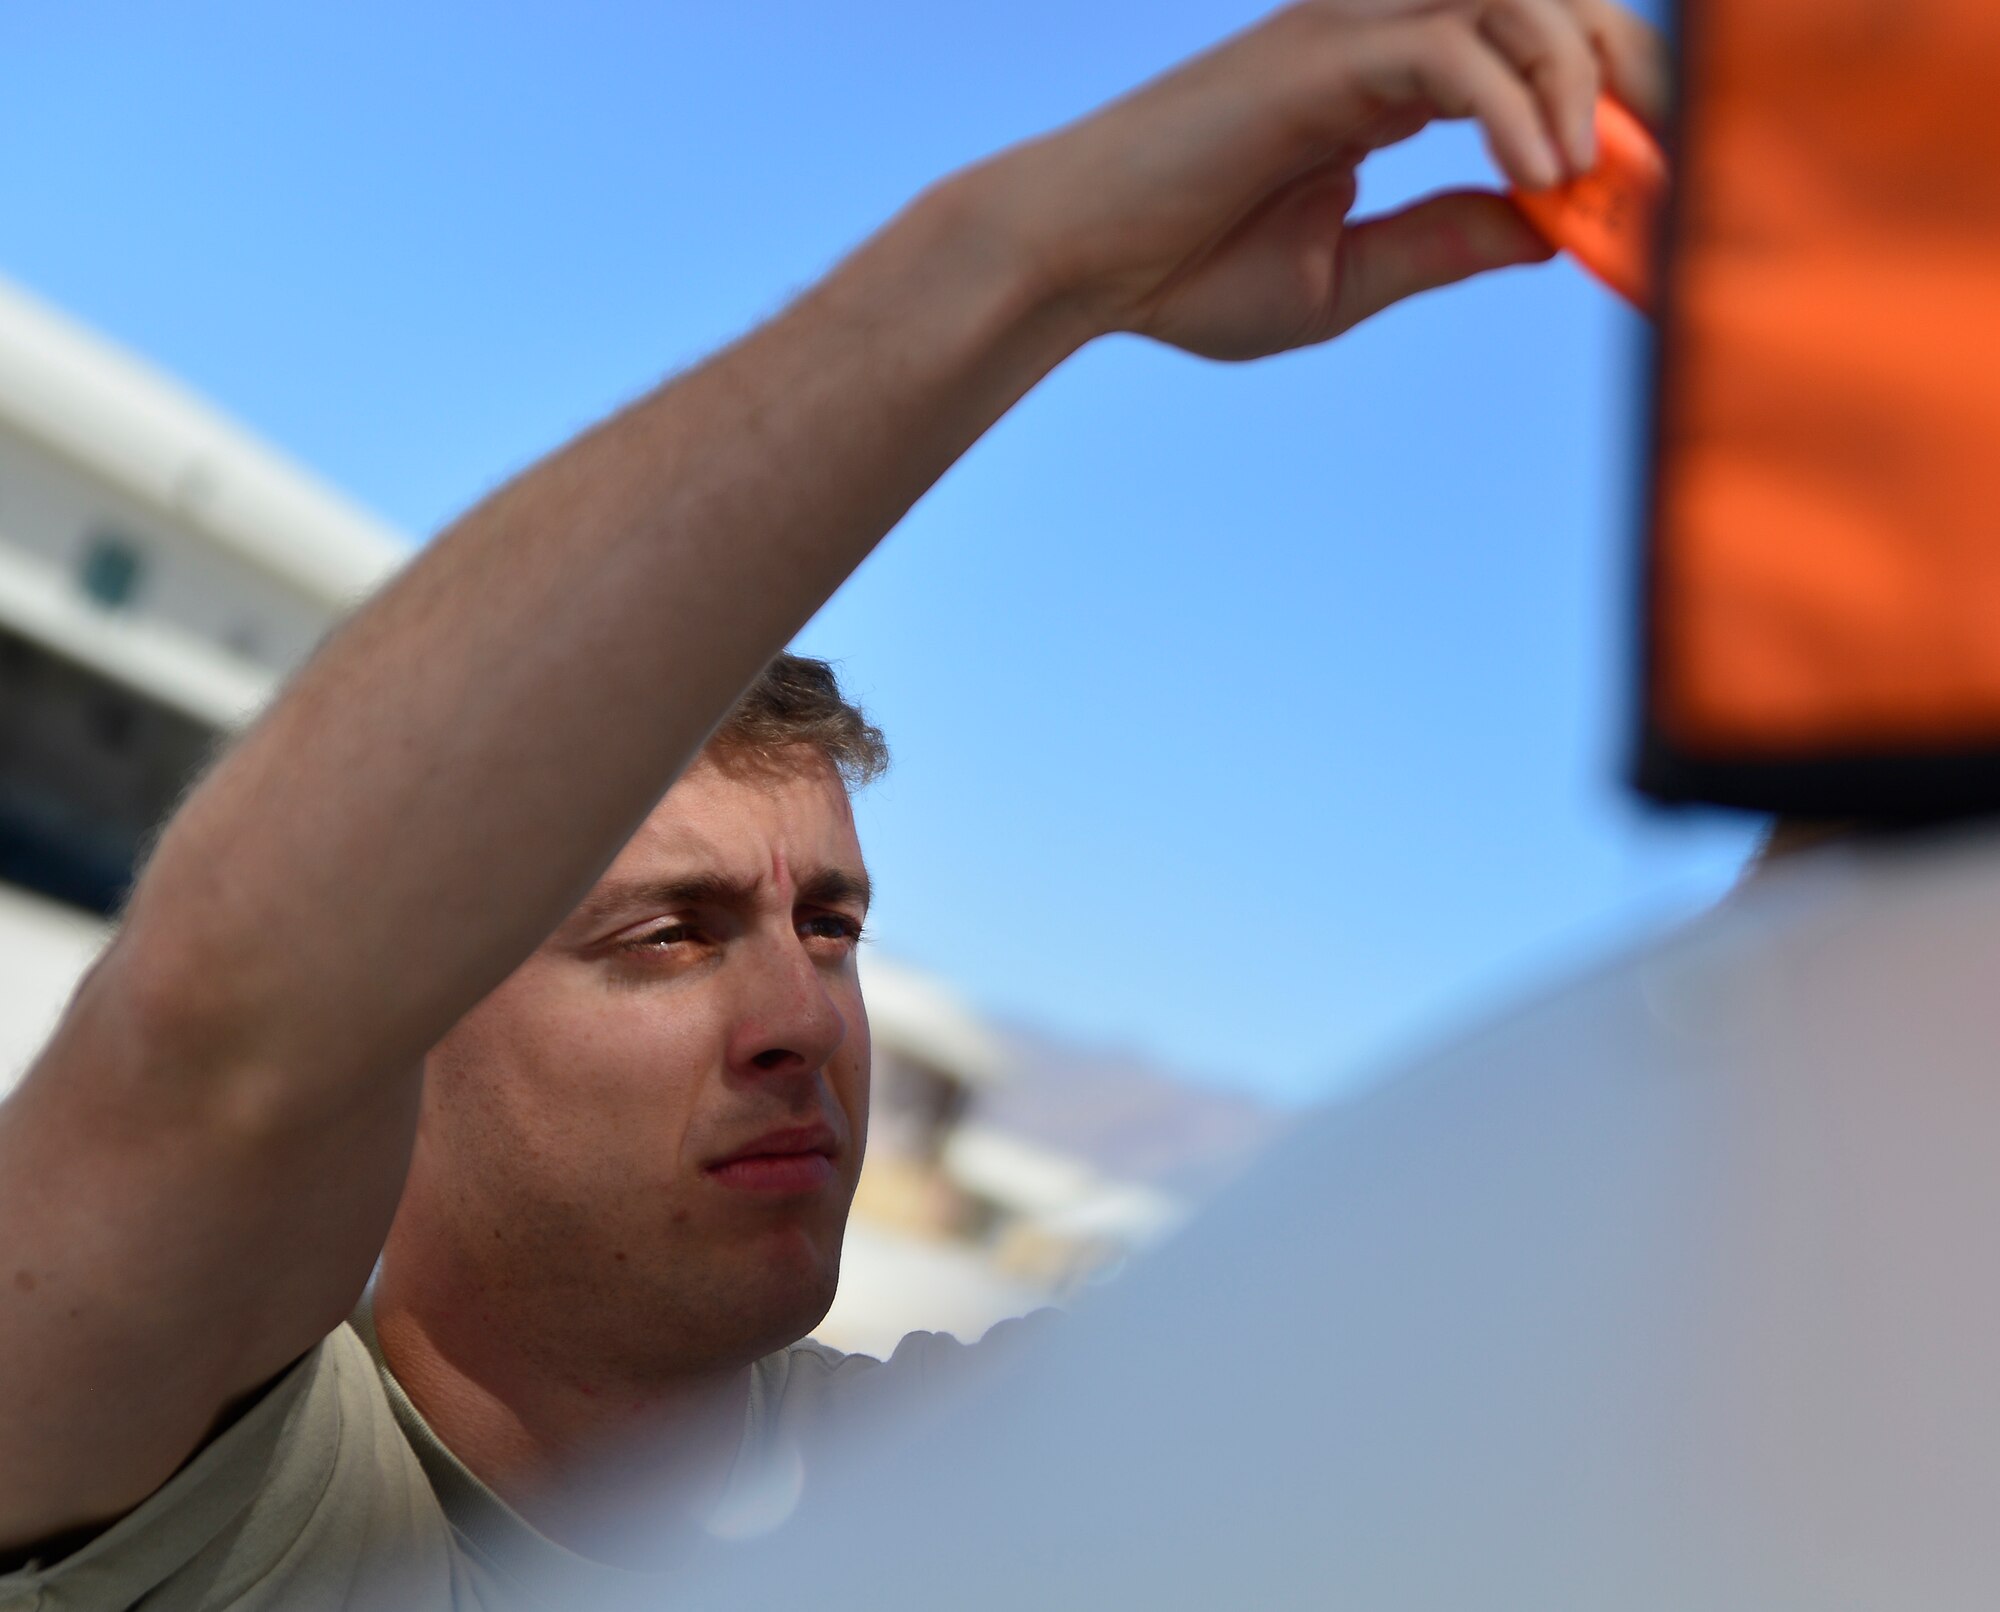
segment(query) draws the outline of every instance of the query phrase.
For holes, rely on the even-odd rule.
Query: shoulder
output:
[[[30,1604],[240,1607],[334,1604],[323,1592],[335,1584],[374,1585],[388,1560],[407,1565],[432,1546],[433,1568],[442,1562],[443,1522],[414,1456],[398,1431],[371,1359],[349,1326],[342,1325],[255,1395],[224,1428],[146,1501],[72,1554],[0,1577],[0,1602],[26,1593]]]

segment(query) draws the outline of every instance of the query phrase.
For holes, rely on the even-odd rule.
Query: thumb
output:
[[[1335,309],[1335,330],[1345,330],[1402,299],[1496,269],[1548,260],[1555,253],[1505,196],[1489,191],[1455,191],[1429,197],[1396,212],[1349,224],[1345,233]]]

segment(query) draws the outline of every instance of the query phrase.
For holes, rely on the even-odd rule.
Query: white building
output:
[[[0,283],[0,879],[101,913],[115,906],[136,850],[222,734],[245,719],[351,603],[392,572],[409,545],[300,468],[290,465],[171,382],[21,292]]]
[[[7,1088],[39,1045],[73,982],[101,942],[104,918],[120,900],[134,857],[221,736],[253,713],[347,607],[388,575],[409,551],[404,540],[163,377],[17,289],[0,282],[0,1090]]]

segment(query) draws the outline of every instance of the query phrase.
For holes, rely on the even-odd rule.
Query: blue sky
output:
[[[1319,351],[1222,369],[1128,339],[1098,344],[1057,373],[943,482],[805,634],[801,647],[835,658],[891,736],[898,766],[861,804],[884,948],[948,975],[982,1006],[1289,1101],[1341,1090],[1520,986],[1707,901],[1729,879],[1752,837],[1743,820],[1655,815],[1624,790],[1645,331],[1575,269],[1557,264],[1421,299]],[[926,181],[988,150],[1067,119],[1256,16],[1219,0],[938,6],[863,0],[843,7],[138,5],[12,8],[0,26],[0,270],[161,365],[414,536],[425,535],[542,450],[772,312]],[[1365,171],[1362,211],[1438,186],[1491,178],[1476,138],[1440,128]]]

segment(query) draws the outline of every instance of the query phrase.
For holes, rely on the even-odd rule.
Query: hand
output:
[[[1408,138],[1437,118],[1476,118],[1500,170],[1517,187],[1545,188],[1592,166],[1592,106],[1605,88],[1657,130],[1669,101],[1665,47],[1650,27],[1609,0],[1303,0],[1080,123],[997,158],[988,170],[1055,293],[1093,332],[1134,331],[1213,359],[1247,359],[1326,340],[1402,298],[1496,268],[1545,259],[1552,253],[1502,194],[1469,190],[1430,197],[1394,214],[1350,223],[1358,166],[1369,153]]]

